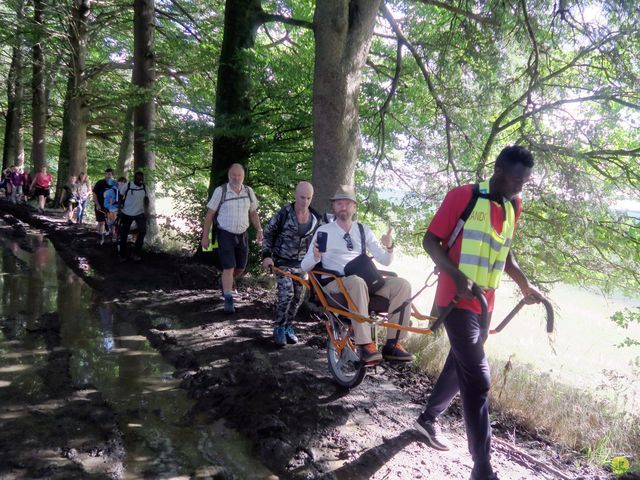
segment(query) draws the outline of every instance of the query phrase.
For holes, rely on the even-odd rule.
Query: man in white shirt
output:
[[[345,266],[362,253],[362,244],[360,230],[357,223],[352,222],[356,209],[356,201],[355,188],[344,184],[331,199],[336,220],[318,228],[312,240],[313,248],[309,249],[301,263],[302,270],[309,273],[321,260],[323,268],[344,275]],[[396,339],[397,329],[389,328],[387,332],[387,342],[380,353],[372,340],[370,324],[352,321],[355,338],[355,342],[359,347],[362,360],[367,363],[380,361],[383,357],[389,360],[410,361],[414,358]],[[405,279],[397,277],[388,277],[381,288],[374,293],[390,300],[389,312],[393,312],[411,297],[411,286]],[[391,230],[381,238],[382,246],[368,227],[364,226],[366,250],[371,253],[378,262],[388,266],[393,260],[393,242]],[[362,278],[356,275],[342,276],[343,283],[361,316],[368,316],[369,292],[367,284]],[[392,315],[389,321],[397,324],[402,312],[401,325],[410,326],[410,304],[401,311]],[[325,252],[319,252],[317,238],[319,232],[327,232],[327,246]],[[324,287],[330,293],[341,293],[338,284],[334,279]],[[406,337],[406,331],[400,331],[399,339]]]
[[[216,188],[207,206],[208,208],[204,223],[201,241],[202,249],[208,249],[210,241],[209,234],[215,218],[218,226],[217,232],[219,247],[219,255],[222,266],[222,273],[221,277],[224,300],[224,311],[230,314],[235,313],[235,309],[232,292],[233,286],[233,280],[242,274],[248,261],[248,238],[247,231],[251,222],[256,230],[256,243],[261,244],[263,237],[263,232],[257,211],[258,201],[251,187],[243,185],[245,175],[244,166],[236,163],[229,168],[228,175],[229,182]]]
[[[147,229],[147,219],[145,213],[149,203],[145,184],[143,172],[139,171],[134,173],[134,182],[120,183],[119,192],[122,199],[122,207],[120,213],[120,256],[122,260],[128,259],[127,246],[127,238],[133,221],[135,221],[137,226],[137,235],[134,247],[134,252],[130,257],[135,261],[141,261],[142,248]]]

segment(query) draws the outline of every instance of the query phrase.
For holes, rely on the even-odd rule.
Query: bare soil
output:
[[[377,479],[468,479],[471,467],[459,404],[454,403],[442,422],[455,448],[443,454],[423,444],[412,427],[432,387],[432,379],[410,366],[384,364],[371,373],[360,386],[350,391],[334,385],[327,369],[324,326],[311,320],[307,310],[300,311],[296,329],[301,342],[279,350],[272,341],[273,291],[242,282],[237,296],[238,313],[225,316],[217,284],[218,276],[214,269],[170,254],[147,252],[141,263],[118,263],[113,245],[98,246],[97,237],[88,227],[65,224],[58,213],[37,214],[29,207],[13,206],[0,200],[4,219],[19,237],[29,224],[45,232],[69,266],[104,296],[117,299],[118,307],[134,313],[150,341],[175,368],[175,375],[194,401],[193,417],[212,424],[220,420],[249,439],[257,458],[278,478]],[[583,457],[520,427],[515,420],[493,412],[493,464],[501,479],[613,479],[610,473],[587,466]],[[123,454],[118,451],[118,429],[106,411],[103,415],[78,415],[85,422],[93,418],[103,440],[100,448],[111,449],[109,467],[103,468],[99,475],[118,479],[117,465]],[[38,458],[21,459],[19,443],[6,453],[4,449],[19,432],[0,432],[0,463],[14,457],[17,466],[37,462]],[[37,445],[30,450],[33,455],[56,455],[66,458],[59,441],[57,446],[50,436],[40,435],[43,450],[37,450],[38,435],[33,434],[29,441]],[[59,419],[76,419],[78,406],[67,400],[56,405]],[[100,412],[98,398],[95,412]]]

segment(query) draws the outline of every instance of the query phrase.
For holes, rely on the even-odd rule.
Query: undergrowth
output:
[[[560,383],[548,373],[538,372],[530,365],[515,363],[512,359],[506,362],[490,360],[492,375],[491,404],[493,409],[517,418],[523,428],[542,435],[565,447],[582,452],[590,463],[607,467],[615,457],[625,457],[632,463],[631,468],[637,470],[640,459],[640,416],[618,408],[611,402],[598,397],[595,393]],[[441,331],[436,336],[411,336],[408,347],[416,354],[416,365],[434,378],[439,374],[450,347],[445,333]]]

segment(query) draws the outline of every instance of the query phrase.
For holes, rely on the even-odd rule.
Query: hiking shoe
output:
[[[298,338],[295,333],[292,326],[288,326],[285,328],[286,342],[289,344],[294,344],[298,343]]]
[[[236,312],[235,311],[234,302],[232,297],[225,297],[224,302],[224,312],[228,314],[232,314]]]
[[[138,262],[139,262],[143,259],[142,258],[140,255],[133,253],[130,257],[133,261]]]
[[[414,356],[409,352],[399,343],[393,344],[386,344],[382,349],[382,355],[384,359],[389,361],[410,362],[414,360]]]
[[[470,480],[499,480],[498,476],[494,473],[492,469],[490,464],[480,464],[482,465],[475,464],[473,468],[471,473]]]
[[[450,445],[447,439],[442,435],[440,424],[435,420],[430,420],[420,415],[414,424],[414,428],[426,438],[426,443],[433,448],[437,450],[444,451],[450,450]]]
[[[371,342],[363,345],[359,345],[359,349],[361,361],[365,363],[371,363],[378,362],[382,361],[382,355],[378,351],[375,342]]]
[[[287,341],[286,331],[285,327],[281,326],[279,326],[274,328],[274,340],[277,346],[279,347],[283,347],[286,345]]]

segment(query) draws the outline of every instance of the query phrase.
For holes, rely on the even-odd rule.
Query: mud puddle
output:
[[[141,334],[139,326],[112,302],[107,302],[67,267],[45,237],[30,234],[22,238],[14,238],[0,231],[0,478],[267,478],[272,474],[253,457],[249,445],[239,434],[227,429],[222,422],[212,424],[201,423],[190,414],[193,404],[172,374],[173,370]]]

